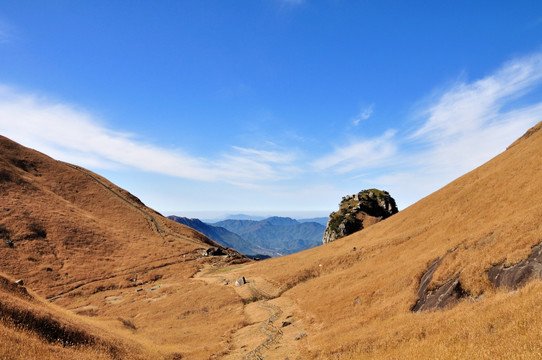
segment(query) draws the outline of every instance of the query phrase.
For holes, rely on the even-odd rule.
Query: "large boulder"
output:
[[[355,194],[343,197],[338,211],[331,213],[327,225],[323,239],[324,244],[353,233],[376,223],[398,212],[395,200],[390,196],[388,192],[376,189],[368,189]]]

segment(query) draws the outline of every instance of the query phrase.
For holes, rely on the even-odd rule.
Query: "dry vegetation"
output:
[[[121,340],[137,344],[148,352],[142,358],[174,358],[182,355],[202,359],[227,351],[232,332],[243,324],[242,301],[232,290],[190,279],[200,268],[213,259],[201,258],[202,250],[216,245],[198,232],[169,220],[144,205],[140,200],[101,177],[84,169],[60,162],[0,137],[0,238],[0,270],[16,279],[24,279],[24,285],[39,296],[72,311],[58,313],[58,323],[64,323],[68,314],[74,322],[90,323],[96,330],[77,333],[76,337],[92,339],[91,333],[107,334],[103,341],[81,341],[63,340],[62,329],[40,315],[42,310],[16,302],[7,307],[5,301],[0,309],[4,322],[3,333],[10,333],[15,329],[22,330],[4,338],[14,340],[3,342],[4,350],[0,354],[9,358],[32,358],[31,353],[20,352],[26,342],[16,342],[17,338],[28,336],[34,340],[35,327],[44,329],[33,342],[36,355],[42,352],[67,353],[66,358],[77,358],[73,353],[90,354],[89,358],[128,358],[128,354],[139,354],[121,341],[116,353],[101,349]],[[247,260],[234,255],[220,261],[243,262]]]
[[[536,283],[515,293],[496,291],[488,280],[487,271],[492,265],[500,263],[513,264],[527,257],[532,247],[542,241],[542,205],[539,198],[542,193],[542,133],[538,132],[517,143],[495,159],[389,219],[344,239],[303,253],[250,265],[244,272],[247,276],[264,276],[279,289],[289,288],[296,278],[308,279],[282,294],[298,304],[299,311],[311,326],[303,351],[306,357],[333,358],[459,359],[470,358],[538,358],[542,339],[539,327],[540,284]],[[460,305],[443,311],[413,313],[409,310],[416,303],[419,280],[431,263],[442,257],[442,261],[435,274],[429,288],[435,288],[457,275],[468,296]]]
[[[0,159],[0,238],[0,269],[14,277],[0,286],[0,311],[2,315],[0,353],[9,358],[168,358],[254,358],[260,354],[272,359],[534,359],[542,358],[542,282],[533,281],[519,290],[495,289],[488,279],[487,272],[494,264],[512,265],[528,257],[532,247],[542,242],[542,156],[542,133],[540,124],[498,157],[419,202],[384,221],[333,243],[289,256],[233,266],[230,257],[201,258],[201,250],[211,243],[199,233],[161,217],[134,197],[95,174],[63,164],[0,138],[3,149]],[[421,277],[436,260],[442,258],[428,287],[432,291],[457,275],[466,296],[454,305],[442,310],[412,312]],[[41,323],[34,319],[46,319],[58,332],[48,337],[28,324]],[[23,278],[30,294],[11,283],[16,278]],[[243,275],[250,283],[236,288],[232,283]],[[55,298],[54,305],[38,299],[42,297]],[[21,313],[26,320],[18,323]],[[267,340],[268,348],[259,346]]]

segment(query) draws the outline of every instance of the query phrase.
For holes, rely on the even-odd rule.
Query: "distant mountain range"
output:
[[[252,220],[226,220],[211,224],[212,225],[224,228],[239,235],[254,246],[267,249],[275,254],[274,256],[279,256],[298,252],[321,244],[321,240],[326,227],[320,223],[314,222],[300,222],[294,219],[286,217],[271,217],[266,219],[258,221]]]
[[[199,220],[175,216],[168,217],[177,222],[188,226],[200,232],[221,245],[235,249],[246,255],[257,256],[280,256],[298,252],[321,244],[327,218],[321,218],[297,220],[287,217],[271,217],[260,220],[246,220],[247,215],[242,217],[246,219],[230,219],[209,224]]]
[[[232,214],[221,217],[211,218],[199,218],[199,220],[205,223],[210,224],[214,224],[221,221],[228,220],[251,220],[258,221],[265,220],[271,217],[267,216],[263,216],[243,214]],[[291,218],[296,220],[300,223],[309,222],[315,222],[326,226],[328,221],[329,217],[325,217],[303,218],[302,219],[296,218]]]
[[[198,231],[211,239],[215,239],[216,242],[223,246],[235,249],[240,252],[246,255],[264,255],[273,256],[265,249],[254,246],[249,242],[237,234],[230,231],[222,227],[214,226],[205,223],[198,219],[175,216],[169,216],[168,218],[176,222],[187,226]]]
[[[302,219],[298,219],[296,220],[300,223],[313,222],[318,223],[324,226],[327,226],[327,223],[329,219],[329,217],[315,217],[317,218]]]

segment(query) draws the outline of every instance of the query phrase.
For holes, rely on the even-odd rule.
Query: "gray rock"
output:
[[[21,279],[17,280],[16,279],[15,284],[16,284],[20,286],[23,286],[24,285],[24,281]]]
[[[240,278],[235,282],[235,286],[237,286],[238,287],[243,285],[247,283],[246,279],[244,278],[246,277],[242,277]]]
[[[304,333],[301,333],[295,337],[295,339],[296,341],[301,339],[307,336],[307,334],[303,332]]]

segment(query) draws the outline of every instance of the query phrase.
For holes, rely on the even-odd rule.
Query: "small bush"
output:
[[[10,231],[6,228],[4,226],[0,225],[0,237],[5,240],[9,240],[10,238]]]
[[[10,173],[6,170],[0,170],[0,183],[5,182],[9,182],[13,181],[13,179]]]
[[[29,228],[29,229],[32,233],[33,237],[42,238],[46,238],[47,234],[46,230],[45,229],[42,224],[36,223],[32,223]]]
[[[129,319],[125,319],[120,317],[117,319],[126,327],[133,330],[137,330],[137,328],[133,322],[133,321]]]

